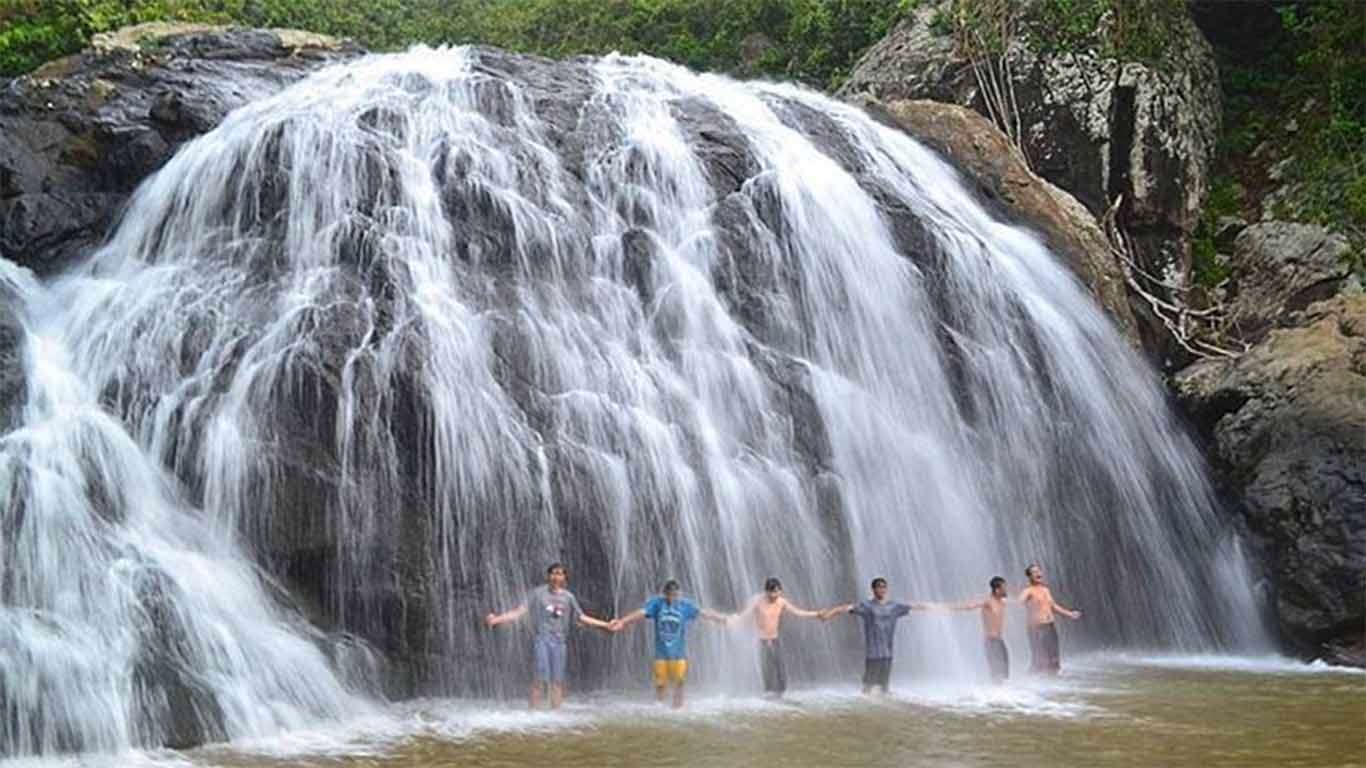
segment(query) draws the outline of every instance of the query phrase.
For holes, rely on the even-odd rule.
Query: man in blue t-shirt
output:
[[[879,577],[871,582],[872,598],[856,604],[846,604],[833,607],[821,613],[821,619],[828,619],[843,612],[861,618],[865,639],[865,668],[863,678],[863,692],[867,694],[878,688],[884,694],[888,693],[890,679],[896,623],[913,610],[927,610],[928,604],[896,602],[887,600],[888,585],[886,579]]]
[[[618,631],[646,618],[654,620],[654,655],[653,676],[658,700],[662,702],[671,683],[674,687],[673,708],[682,708],[684,700],[684,686],[687,674],[686,645],[686,632],[689,623],[698,617],[724,625],[726,620],[724,616],[709,610],[701,609],[692,601],[681,597],[679,583],[671,579],[664,584],[661,595],[650,598],[641,609],[613,622],[612,631]]]

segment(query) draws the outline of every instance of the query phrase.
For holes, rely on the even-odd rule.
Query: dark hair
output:
[[[871,588],[874,589],[878,588],[880,586],[887,586],[887,580],[882,577],[877,577],[872,580],[871,584]]]
[[[764,584],[764,591],[769,592],[782,589],[782,585],[779,579],[775,577],[768,577]]]
[[[995,576],[990,580],[989,585],[993,591],[999,587],[1005,586],[1006,581],[1003,577]]]
[[[558,570],[562,570],[567,574],[567,569],[561,562],[555,562],[548,566],[546,573],[547,576],[551,575],[554,571]]]
[[[1032,563],[1027,566],[1024,570],[1025,575],[1028,576],[1030,571],[1036,568],[1041,568],[1037,563]]]
[[[673,579],[669,579],[664,584],[661,591],[664,593],[675,592],[680,590],[680,585],[678,581]]]

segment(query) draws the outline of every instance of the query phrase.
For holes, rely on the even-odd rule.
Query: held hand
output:
[[[617,633],[622,630],[623,626],[622,620],[618,618],[610,621],[605,629],[612,633]]]

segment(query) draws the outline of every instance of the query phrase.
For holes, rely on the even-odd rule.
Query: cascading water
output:
[[[278,607],[256,569],[183,502],[174,481],[135,442],[72,371],[60,330],[41,319],[62,317],[53,300],[30,276],[1,261],[0,285],[14,290],[31,316],[24,319],[24,403],[16,428],[0,438],[0,548],[5,564],[3,620],[0,625],[0,677],[5,717],[0,722],[0,742],[8,753],[116,749],[145,744],[186,744],[300,726],[310,720],[357,711],[365,706],[339,679],[333,669],[348,667],[337,647]]]
[[[671,575],[711,608],[736,608],[772,573],[800,605],[852,600],[874,574],[891,578],[894,594],[930,599],[978,595],[997,572],[1016,582],[1026,561],[1044,561],[1061,596],[1088,612],[1066,635],[1073,643],[1206,647],[1260,642],[1244,574],[1212,554],[1225,543],[1195,451],[1171,420],[1158,384],[1073,279],[1030,234],[990,219],[937,156],[855,110],[802,89],[701,76],[646,58],[554,63],[479,49],[421,50],[339,65],[233,114],[214,132],[190,144],[139,190],[108,245],[49,290],[29,287],[28,402],[21,427],[4,438],[7,569],[5,604],[28,660],[4,671],[5,706],[36,718],[6,743],[11,752],[158,743],[168,697],[189,696],[228,737],[354,706],[299,615],[372,641],[392,662],[386,682],[394,691],[506,691],[526,680],[524,644],[479,629],[482,613],[514,604],[552,559],[568,560],[583,604],[600,615],[626,611]],[[902,654],[915,674],[977,675],[979,649],[973,622],[915,618]],[[757,675],[749,642],[735,633],[707,633],[697,643],[699,677],[743,687]],[[183,693],[143,694],[137,653],[149,644],[173,643],[175,659],[198,674]],[[576,644],[580,677],[634,676],[645,638]],[[798,627],[797,677],[829,677],[848,658],[841,632]],[[280,608],[238,552],[246,552],[301,603],[297,611]]]

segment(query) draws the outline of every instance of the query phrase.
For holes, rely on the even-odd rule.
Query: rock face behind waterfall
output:
[[[1031,4],[1025,2],[1020,32],[1012,40],[1008,55],[1025,150],[1034,171],[1076,197],[1096,216],[1101,216],[1118,195],[1125,199],[1119,215],[1147,272],[1179,283],[1187,279],[1190,267],[1189,240],[1198,223],[1208,190],[1208,171],[1220,129],[1220,91],[1213,50],[1190,18],[1172,20],[1166,55],[1157,63],[1124,62],[1087,50],[1052,53],[1035,49],[1026,30]],[[943,15],[953,13],[948,2],[923,3],[895,30],[865,54],[840,92],[847,97],[866,94],[880,100],[929,99],[960,104],[988,113],[981,90],[969,64],[959,53],[949,31],[942,29]],[[1154,349],[1166,346],[1165,333],[1156,325],[1146,328],[1145,344]]]
[[[1196,424],[1205,432],[1216,468],[1261,544],[1284,635],[1291,645],[1310,655],[1333,657],[1336,648],[1359,646],[1366,621],[1366,397],[1366,298],[1345,267],[1346,240],[1315,226],[1273,221],[1255,224],[1238,235],[1231,260],[1231,309],[1254,343],[1250,351],[1233,361],[1204,361],[1185,368],[1176,378],[1176,389]]]
[[[325,62],[347,56],[348,47],[326,37],[286,31],[233,30],[185,25],[151,24],[99,37],[91,50],[47,65],[31,75],[12,80],[0,92],[0,224],[0,252],[41,274],[51,273],[103,239],[124,202],[141,181],[161,166],[182,143],[215,127],[230,110],[291,83]]]
[[[18,298],[12,288],[5,283],[4,278],[0,274],[0,436],[14,427],[25,397],[23,375],[23,337],[18,315]]]

